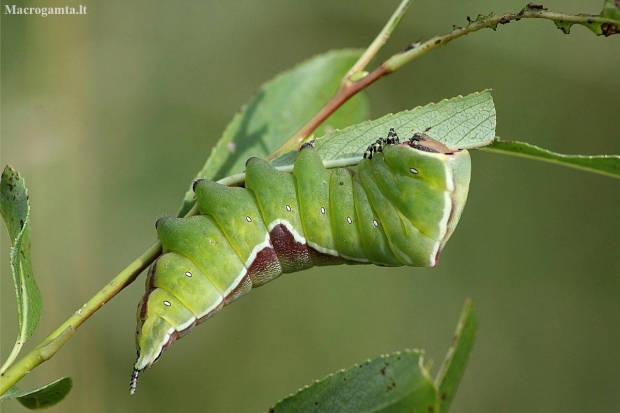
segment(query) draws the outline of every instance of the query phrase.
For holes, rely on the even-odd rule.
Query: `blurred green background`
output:
[[[451,412],[619,412],[620,404],[620,180],[527,160],[477,151],[473,156],[473,174],[469,203],[437,269],[358,267],[327,267],[289,275],[249,294],[169,349],[153,369],[142,375],[137,395],[129,397],[128,384],[134,358],[135,308],[143,292],[143,276],[90,319],[54,358],[28,375],[19,385],[28,389],[67,374],[75,379],[74,391],[51,412],[113,412],[160,411],[259,412],[315,379],[368,358],[406,348],[424,348],[435,373],[449,345],[464,298],[472,296],[481,321],[476,346]],[[185,190],[232,116],[264,81],[314,55],[334,48],[363,47],[370,43],[399,2],[355,1],[175,1],[14,1],[17,6],[88,6],[87,16],[2,16],[2,166],[10,162],[25,178],[30,191],[34,271],[44,298],[44,314],[34,341],[42,339],[155,240],[154,221],[161,216],[175,214]],[[618,107],[620,92],[620,36],[598,38],[581,26],[566,37],[551,22],[527,20],[476,33],[426,55],[368,89],[374,117],[493,87],[498,119],[497,134],[505,139],[523,140],[563,153],[620,154]],[[453,24],[463,25],[467,15],[521,10],[526,1],[416,1],[381,56],[386,57],[409,43],[449,31]],[[16,329],[16,314],[8,258],[10,244],[2,231],[2,359],[10,353]],[[570,12],[599,13],[603,1],[545,1],[549,9]],[[24,411],[16,402],[5,402],[2,412]]]

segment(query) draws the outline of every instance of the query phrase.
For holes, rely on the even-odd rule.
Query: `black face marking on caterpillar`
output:
[[[381,138],[377,139],[374,143],[367,148],[364,154],[364,159],[372,159],[373,153],[378,153],[383,151],[383,145],[397,145],[400,143],[400,139],[394,129],[395,128],[390,128],[390,129],[386,138]]]
[[[245,187],[226,187],[209,180],[199,179],[193,182],[198,215],[185,218],[159,218],[155,224],[163,253],[153,264],[147,276],[146,292],[139,306],[136,340],[139,351],[131,382],[131,392],[135,392],[139,372],[151,366],[174,341],[245,293],[283,274],[304,270],[316,265],[372,263],[383,266],[435,266],[439,255],[457,223],[466,200],[470,174],[470,161],[467,151],[453,150],[422,132],[402,142],[392,127],[385,138],[372,139],[362,159],[355,167],[327,169],[312,142],[302,144],[291,173],[278,171],[261,158],[250,158],[246,163]]]

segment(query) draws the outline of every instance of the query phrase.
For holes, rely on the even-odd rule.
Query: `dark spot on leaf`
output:
[[[274,407],[273,409],[272,407],[269,411],[270,413],[274,413],[275,411]]]
[[[603,23],[601,26],[602,33],[607,37],[616,34],[620,33],[619,27],[616,25],[612,23]]]
[[[437,39],[435,42],[436,45],[441,43],[441,39]]]
[[[425,128],[424,132],[427,132],[431,130],[432,128],[432,126],[427,126],[429,127]]]
[[[21,218],[20,220],[20,228],[23,229],[24,227],[24,222]]]
[[[383,367],[380,371],[382,375],[385,375],[386,367]]]
[[[446,400],[448,396],[447,392],[445,392],[441,394],[441,398],[442,400]]]
[[[344,185],[344,182],[339,182],[340,187],[341,186]]]
[[[427,408],[428,411],[430,412],[434,412],[434,407],[431,405],[430,404]]]
[[[317,406],[318,406],[318,402],[315,402],[314,405]]]

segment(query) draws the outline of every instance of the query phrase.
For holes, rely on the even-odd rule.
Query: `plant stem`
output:
[[[0,376],[0,394],[3,394],[33,369],[40,364],[52,357],[58,350],[75,332],[79,326],[130,283],[161,253],[161,244],[157,242],[129,265],[62,324],[32,350]]]
[[[392,72],[383,64],[360,80],[353,82],[349,82],[341,86],[338,91],[319,112],[315,115],[297,132],[265,159],[268,161],[272,160],[290,151],[297,150],[304,141],[314,130],[347,101],[353,96],[370,85],[380,78]]]
[[[394,29],[396,28],[409,7],[412,0],[403,0],[379,34],[358,60],[351,68],[342,79],[341,86],[342,87],[348,82],[349,82],[352,76],[364,70],[368,64],[378,52],[382,46],[386,43]]]
[[[491,28],[495,30],[499,24],[507,24],[511,21],[518,21],[522,19],[533,18],[547,19],[555,22],[562,23],[568,22],[582,24],[587,26],[596,23],[618,23],[613,20],[590,15],[569,15],[561,13],[550,12],[542,10],[538,11],[529,11],[527,8],[518,13],[507,13],[500,15],[492,14],[488,16],[480,16],[476,21],[472,21],[465,27],[457,27],[451,32],[442,36],[436,36],[430,39],[416,47],[403,53],[397,54],[388,59],[385,63],[392,71],[396,71],[405,64],[435,48],[445,45],[455,39],[485,28]]]

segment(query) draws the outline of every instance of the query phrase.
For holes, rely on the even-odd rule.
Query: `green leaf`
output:
[[[378,413],[415,412],[436,412],[439,406],[438,394],[428,373],[423,366],[421,352],[413,350],[380,357],[341,371],[316,382],[279,402],[268,411],[277,413],[294,412],[298,413],[315,412],[361,413],[368,412]]]
[[[490,151],[529,158],[558,164],[618,178],[620,178],[620,155],[569,155],[557,153],[523,142],[509,141],[502,141],[497,138],[492,144],[484,149]]]
[[[0,401],[2,401],[15,398],[24,406],[30,409],[43,409],[54,405],[61,401],[70,391],[72,387],[72,379],[69,377],[65,377],[48,384],[32,390],[26,391],[20,391],[17,387],[13,387],[7,391],[4,395],[0,396]]]
[[[246,160],[251,156],[265,157],[303,126],[332,96],[336,91],[342,78],[363,52],[358,50],[336,50],[314,57],[290,70],[282,73],[261,87],[256,94],[233,119],[212,151],[203,168],[195,177],[217,180],[223,177],[243,172]],[[318,137],[331,130],[345,127],[368,118],[369,102],[364,94],[358,94],[332,115],[314,132]],[[191,188],[186,194],[178,216],[184,216],[194,204],[194,194]]]
[[[438,387],[441,400],[441,407],[440,412],[444,413],[447,412],[453,399],[465,369],[474,344],[475,335],[478,325],[472,302],[468,299],[465,303],[459,320],[455,334],[453,343],[446,356],[435,381],[437,387]]]
[[[39,289],[35,283],[31,266],[30,249],[30,236],[29,213],[30,209],[27,190],[24,180],[11,166],[7,166],[3,171],[0,184],[0,213],[6,225],[12,244],[10,259],[17,299],[18,309],[18,325],[19,331],[14,348],[4,366],[10,365],[26,340],[31,337],[40,319],[42,308],[42,301]]]
[[[620,33],[620,2],[616,0],[606,0],[603,10],[599,17],[610,19],[611,21],[600,25],[600,29],[601,33],[596,34],[604,34],[606,37],[611,35]]]
[[[394,127],[401,140],[410,138],[414,132],[423,132],[453,148],[469,149],[485,146],[492,142],[495,136],[496,118],[495,109],[490,90],[461,96],[394,114],[390,114],[376,120],[364,122],[329,134],[315,140],[315,146],[324,161],[335,161],[334,166],[357,163],[362,157],[368,145],[373,143],[377,138],[386,136],[390,128]],[[284,166],[293,164],[298,152],[289,152],[271,162],[275,166]]]
[[[620,33],[620,2],[617,0],[605,0],[603,11],[599,15],[585,14],[580,13],[575,15],[561,13],[551,12],[543,6],[530,3],[522,10],[520,14],[527,13],[532,13],[539,17],[551,19],[554,23],[556,27],[566,34],[570,34],[570,31],[573,25],[577,24],[585,26],[597,35],[603,35],[606,37]]]

